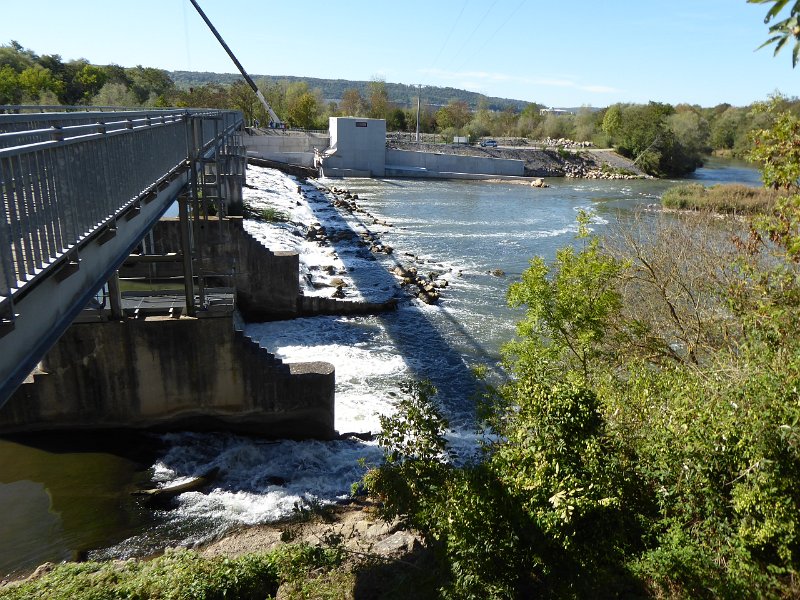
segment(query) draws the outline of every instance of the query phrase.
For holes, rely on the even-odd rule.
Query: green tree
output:
[[[18,42],[12,40],[8,45],[0,45],[0,67],[7,65],[11,67],[15,72],[19,73],[27,68],[33,67],[39,57],[36,54],[29,50],[24,49]]]
[[[800,179],[800,118],[789,111],[779,109],[782,98],[778,97],[772,100],[770,104],[762,106],[759,110],[764,111],[771,115],[774,120],[773,124],[770,128],[757,130],[752,134],[753,146],[749,156],[751,160],[760,164],[765,185],[780,189],[797,190]]]
[[[92,100],[92,105],[97,106],[132,107],[139,105],[139,99],[136,94],[123,84],[119,83],[106,83]]]
[[[104,68],[86,64],[76,76],[74,79],[83,87],[83,96],[85,100],[89,100],[98,93],[108,80],[108,76],[107,72]]]
[[[292,94],[289,100],[287,111],[287,121],[292,126],[307,129],[315,129],[320,113],[320,107],[318,99],[316,95],[308,91],[296,95]]]
[[[607,134],[614,137],[620,129],[622,118],[622,105],[616,104],[608,108],[605,112],[602,123],[602,130]]]
[[[168,96],[174,89],[174,83],[165,70],[138,65],[134,68],[126,69],[126,73],[131,82],[130,87],[131,91],[135,94],[138,100],[138,104],[154,104],[157,98]]]
[[[288,82],[284,81],[271,81],[266,79],[262,79],[257,83],[258,87],[273,110],[282,121],[286,119],[288,106],[287,103],[287,92]],[[268,117],[264,116],[263,119],[265,123],[269,121]],[[307,87],[302,91],[307,91]]]
[[[25,69],[19,73],[18,80],[19,85],[25,97],[29,98],[34,101],[38,99],[41,93],[48,90],[57,94],[63,87],[62,83],[54,79],[51,72],[37,64],[37,65]]]
[[[259,111],[260,103],[254,91],[250,88],[248,84],[241,80],[236,80],[230,87],[229,94],[229,98],[232,108],[242,111],[246,123],[250,123],[258,117],[260,121],[264,121],[259,116]]]
[[[721,149],[732,150],[737,144],[740,129],[746,117],[743,111],[734,107],[727,107],[723,112],[715,116],[710,128],[710,137],[709,142],[713,149]]]
[[[352,116],[356,117],[365,115],[365,102],[359,90],[354,88],[349,88],[344,91],[343,95],[338,107],[339,113],[343,116]]]
[[[406,131],[407,127],[406,116],[406,112],[400,108],[395,108],[390,113],[388,117],[386,126],[388,131]]]
[[[216,84],[207,84],[202,86],[193,87],[188,90],[174,93],[172,97],[175,99],[174,105],[183,107],[224,108],[229,107],[229,89],[223,86]],[[106,84],[106,86],[113,85],[119,86],[123,84]]]
[[[368,85],[368,92],[367,96],[369,105],[368,114],[369,117],[379,119],[386,119],[390,106],[386,84],[384,80],[377,78],[373,78]]]
[[[22,96],[17,72],[9,65],[6,64],[0,67],[0,104],[20,104]]]
[[[461,130],[471,119],[471,114],[468,106],[465,102],[457,100],[453,100],[446,106],[441,108],[437,113],[436,118],[437,124],[440,130],[449,129],[453,129],[457,131]]]
[[[579,110],[574,119],[574,132],[572,138],[578,141],[592,141],[597,132],[598,126],[598,112],[587,106],[583,106]]]
[[[574,119],[572,115],[561,115],[550,113],[545,116],[544,120],[541,124],[539,129],[541,137],[557,139],[562,138],[572,138],[574,134]]]
[[[675,113],[667,116],[667,126],[675,136],[676,141],[682,146],[686,154],[693,156],[699,156],[709,151],[710,128],[708,122],[700,113],[700,107],[678,106]]]

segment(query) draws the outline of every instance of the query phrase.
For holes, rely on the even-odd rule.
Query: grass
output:
[[[280,586],[283,598],[352,600],[359,597],[384,598],[391,600],[413,597],[423,600],[435,598],[440,576],[427,560],[418,565],[401,561],[388,561],[379,557],[358,553],[352,555],[336,542],[319,548],[308,544],[287,544],[269,553],[252,553],[233,558],[223,557],[205,557],[193,550],[172,549],[152,560],[141,560],[65,563],[54,566],[50,571],[29,580],[0,586],[0,600],[84,600],[149,599],[170,600],[263,599],[275,597]]]
[[[274,206],[270,205],[259,207],[255,207],[245,204],[243,212],[245,217],[270,222],[287,222],[289,219],[289,215],[285,212]]]
[[[38,578],[18,584],[12,584],[0,589],[0,598],[14,600],[39,598],[51,600],[93,600],[125,598],[157,598],[167,600],[187,600],[191,598],[220,599],[225,598],[262,599],[276,594],[280,580],[280,557],[277,553],[244,555],[238,558],[205,558],[190,550],[172,550],[155,559],[147,561],[138,560],[106,562],[65,563],[56,566],[49,572]]]
[[[739,214],[750,215],[768,212],[774,205],[776,200],[783,194],[778,191],[765,188],[755,188],[738,184],[718,185],[706,187],[701,184],[693,183],[677,185],[667,190],[662,197],[662,207],[681,210],[704,210],[727,214]]]

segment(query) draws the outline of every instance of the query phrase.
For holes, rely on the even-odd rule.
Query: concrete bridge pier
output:
[[[0,433],[66,429],[146,428],[167,429],[227,429],[270,437],[330,437],[334,435],[334,370],[328,363],[285,364],[244,336],[232,303],[236,291],[207,289],[206,280],[221,278],[230,289],[248,281],[255,286],[241,297],[283,315],[298,313],[296,256],[269,255],[272,263],[286,268],[257,277],[266,270],[253,240],[241,240],[241,219],[227,217],[241,204],[246,154],[241,142],[242,115],[233,111],[188,110],[111,113],[0,115],[0,378]],[[117,270],[129,261],[152,277],[157,266],[174,270],[167,275],[185,289],[122,295]],[[172,230],[177,244],[160,251],[152,227],[177,199],[182,213]],[[83,311],[107,281],[110,308]],[[259,283],[280,284],[285,279],[288,285],[275,294]]]

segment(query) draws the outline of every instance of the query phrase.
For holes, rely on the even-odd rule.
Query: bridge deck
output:
[[[172,109],[162,111],[102,113],[0,114],[0,407],[52,345],[180,194],[184,194],[214,157],[225,155],[242,125],[242,114],[234,111]]]

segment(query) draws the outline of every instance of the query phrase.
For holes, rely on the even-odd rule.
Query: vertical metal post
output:
[[[179,206],[179,216],[181,239],[183,266],[184,274],[186,306],[188,315],[193,317],[196,316],[196,308],[194,298],[194,292],[193,271],[191,247],[191,225],[189,219],[189,199],[185,196],[180,196],[178,200]]]
[[[109,300],[112,320],[121,320],[124,316],[122,306],[122,300],[121,291],[119,283],[119,274],[116,270],[108,282],[108,286]]]
[[[417,109],[416,132],[416,142],[419,142],[420,126],[420,118],[421,96],[421,84],[418,84],[418,98]]]
[[[201,232],[203,232],[201,204],[199,194],[205,190],[198,190],[198,166],[203,170],[202,158],[199,153],[203,145],[203,118],[199,116],[190,117],[191,128],[190,181],[190,190],[192,202],[194,226],[191,237],[193,254],[196,254],[198,266],[197,270],[199,303],[200,308],[204,308],[206,304],[202,265],[203,259]],[[200,177],[204,175],[201,170]]]
[[[221,155],[223,151],[225,142],[224,138],[220,140],[220,131],[221,119],[215,117],[214,122],[214,129],[216,142],[215,145],[215,167],[216,173],[215,182],[216,210],[219,224],[221,229],[223,217],[227,215],[227,208],[224,201],[228,198],[223,198],[223,193],[222,180],[224,169],[224,163]]]

